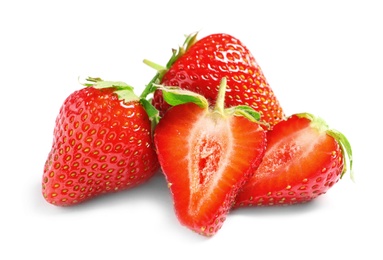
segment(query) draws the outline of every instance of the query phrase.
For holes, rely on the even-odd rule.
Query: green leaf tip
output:
[[[260,118],[260,114],[251,107],[249,106],[244,105],[240,105],[232,108],[228,108],[225,110],[230,111],[230,110],[232,111],[231,113],[236,116],[242,116],[253,122],[255,122],[262,123],[260,122],[259,122]]]
[[[355,182],[355,178],[353,170],[353,162],[352,149],[351,145],[349,141],[345,135],[339,131],[334,129],[330,129],[325,120],[310,113],[297,113],[299,114],[295,114],[299,117],[303,117],[308,119],[311,121],[311,125],[316,128],[320,131],[325,131],[325,132],[336,140],[340,146],[342,151],[344,163],[344,166],[341,175],[341,179],[345,174],[349,169],[350,173],[350,178]],[[348,164],[347,166],[347,162],[348,160]]]
[[[114,93],[117,94],[117,95],[119,99],[125,101],[123,102],[138,101],[139,97],[134,93],[134,88],[126,83],[121,81],[105,81],[98,77],[88,77],[85,83],[81,84],[87,87],[93,87],[97,89],[103,89],[112,88],[114,89]]]
[[[144,108],[151,122],[151,131],[153,135],[154,131],[154,130],[160,119],[159,112],[152,104],[151,101],[144,98],[141,98],[140,101],[141,104]]]
[[[161,90],[163,95],[164,100],[170,105],[173,106],[179,105],[187,103],[194,103],[200,107],[203,108],[207,108],[209,105],[207,99],[203,96],[197,93],[187,90],[181,89],[177,87],[173,87],[158,85],[156,85],[157,89]]]
[[[221,80],[215,104],[212,109],[214,113],[224,116],[242,116],[253,122],[262,123],[259,122],[260,114],[252,108],[250,106],[242,105],[225,108],[225,97],[227,85],[227,81],[224,76]],[[204,96],[192,91],[182,89],[178,87],[174,87],[159,85],[155,85],[157,89],[162,91],[163,97],[166,102],[171,106],[175,106],[187,103],[193,103],[197,105],[202,108],[209,108],[209,102]]]
[[[350,171],[350,176],[353,181],[355,181],[355,178],[353,170],[353,163],[352,148],[350,143],[346,136],[342,133],[334,129],[331,129],[326,132],[331,136],[340,144],[343,155],[345,161],[344,163],[344,167],[341,175],[341,179],[347,171],[349,169]],[[347,168],[346,160],[346,156],[347,156],[348,162],[348,166],[349,168]]]
[[[172,55],[166,64],[166,66],[163,66],[149,60],[145,59],[143,60],[144,64],[145,64],[152,68],[156,70],[157,72],[156,74],[146,86],[142,93],[140,94],[140,98],[147,98],[148,95],[152,93],[156,90],[156,86],[153,85],[155,84],[159,84],[162,80],[163,77],[175,62],[197,41],[197,36],[198,32],[196,32],[185,36],[186,38],[182,46],[181,46],[177,49],[172,49]]]
[[[145,59],[144,58],[143,63],[159,72],[166,71],[167,69],[167,68],[156,63],[152,61]]]
[[[185,40],[182,46],[179,47],[178,50],[174,49],[172,49],[172,55],[168,62],[167,61],[166,68],[168,69],[173,65],[176,60],[177,60],[189,50],[191,46],[195,44],[197,42],[197,38],[198,32],[195,32],[185,36]]]

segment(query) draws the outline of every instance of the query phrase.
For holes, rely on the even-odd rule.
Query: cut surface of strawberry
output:
[[[344,135],[335,130],[329,129],[325,122],[319,118],[307,113],[293,115],[287,119],[278,123],[273,129],[267,133],[267,147],[264,158],[255,173],[237,195],[235,207],[252,206],[287,205],[306,202],[326,193],[343,175],[347,170],[346,166],[347,156],[350,163],[350,168],[352,168],[352,153],[350,144]]]
[[[259,124],[243,116],[233,115],[238,113],[233,110],[223,110],[223,102],[217,101],[221,105],[216,105],[214,109],[199,106],[194,103],[187,103],[178,105],[171,108],[160,121],[155,131],[154,138],[160,164],[165,175],[173,198],[176,215],[181,223],[196,232],[208,236],[214,235],[221,227],[228,213],[234,202],[234,198],[238,190],[242,186],[259,164],[264,153],[266,145],[265,132]]]

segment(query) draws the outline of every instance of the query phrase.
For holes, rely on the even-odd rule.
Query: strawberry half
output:
[[[175,212],[181,224],[200,234],[207,236],[212,236],[220,229],[228,212],[233,205],[235,196],[238,191],[258,166],[264,153],[266,145],[266,133],[255,118],[260,115],[248,107],[233,107],[224,109],[223,101],[226,87],[226,83],[223,79],[215,108],[209,108],[207,100],[202,96],[186,91],[161,88],[167,101],[173,105],[159,122],[155,130],[154,139],[159,161],[171,192],[174,202]],[[176,93],[188,94],[186,100],[181,100],[180,96],[172,97]],[[192,100],[196,103],[187,102]]]
[[[131,87],[121,82],[106,82],[99,79],[90,78],[88,86],[73,93],[67,97],[62,106],[57,117],[54,132],[52,147],[45,164],[42,182],[42,193],[47,202],[59,206],[65,206],[77,204],[101,194],[114,192],[134,187],[148,180],[160,168],[152,140],[151,122],[145,109]]]
[[[307,202],[327,192],[343,176],[347,169],[346,165],[347,157],[350,164],[350,170],[352,170],[352,152],[350,144],[345,136],[341,133],[333,129],[329,129],[327,125],[322,119],[307,113],[293,115],[275,125],[273,129],[267,133],[267,149],[264,158],[252,177],[241,190],[237,196],[235,207],[252,206],[285,205]]]
[[[241,105],[247,105],[259,112],[261,116],[260,120],[272,127],[274,125],[284,117],[283,110],[280,105],[279,102],[254,57],[247,47],[238,39],[230,35],[221,33],[209,35],[197,41],[196,38],[197,34],[192,34],[187,37],[185,42],[178,52],[174,51],[172,57],[165,68],[157,65],[145,60],[147,64],[157,69],[159,72],[154,80],[166,86],[175,86],[198,93],[206,97],[212,105],[215,103],[221,78],[226,77],[228,86],[225,101],[225,107]],[[170,106],[164,101],[160,89],[154,92],[152,103],[159,111],[162,117]]]

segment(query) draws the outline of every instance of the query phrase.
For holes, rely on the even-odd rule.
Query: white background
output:
[[[383,10],[378,1],[209,1],[205,0],[183,1],[113,1],[16,1],[0,2],[0,121],[1,176],[0,183],[0,259],[92,259],[146,259],[157,257],[168,259],[218,259],[224,256],[228,259],[348,259],[382,259],[381,243],[382,225],[382,136],[381,131],[383,54],[382,50]],[[98,198],[75,207],[61,208],[48,204],[41,195],[41,179],[45,160],[50,148],[55,118],[64,99],[72,92],[82,87],[77,77],[95,76],[110,80],[124,81],[134,86],[138,94],[154,75],[155,71],[143,64],[142,60],[146,58],[164,65],[171,54],[171,50],[183,43],[184,35],[200,30],[200,37],[217,32],[229,33],[238,38],[251,50],[287,114],[306,111],[323,117],[330,126],[344,133],[353,146],[356,183],[351,182],[348,174],[327,193],[309,204],[291,207],[241,209],[230,213],[221,230],[213,238],[205,238],[180,225],[175,217],[170,196],[163,176],[159,174],[147,183],[134,189]]]

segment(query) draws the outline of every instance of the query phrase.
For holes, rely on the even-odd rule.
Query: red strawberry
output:
[[[175,212],[181,224],[200,234],[207,236],[212,236],[221,228],[228,212],[233,205],[235,196],[240,188],[254,171],[260,162],[266,147],[266,136],[265,132],[258,122],[251,121],[248,113],[255,113],[251,108],[241,107],[223,109],[223,102],[225,91],[225,81],[223,81],[215,107],[209,109],[207,100],[198,95],[195,99],[203,100],[198,105],[194,103],[186,103],[175,106],[168,110],[155,129],[154,138],[160,164],[169,186],[174,202]],[[170,100],[168,91],[163,89],[166,101]]]
[[[132,88],[121,82],[105,82],[98,79],[88,79],[92,81],[91,86],[76,91],[67,97],[60,110],[56,120],[53,142],[51,150],[46,161],[42,181],[42,192],[44,197],[49,203],[60,206],[74,205],[99,195],[134,187],[148,180],[159,168],[158,162],[152,140],[151,123],[147,114],[138,97],[134,95]]]
[[[350,171],[352,167],[352,152],[350,144],[343,134],[335,130],[329,129],[325,122],[321,119],[305,112],[304,114],[296,114],[283,121],[279,122],[267,135],[267,149],[261,164],[252,177],[237,195],[235,207],[248,206],[285,205],[307,202],[327,192],[343,175],[346,171],[346,154],[349,157]]]
[[[179,51],[174,53],[166,68],[156,67],[161,72],[157,75],[157,79],[162,85],[171,86],[175,86],[198,93],[206,97],[213,105],[218,92],[218,87],[220,79],[226,76],[228,85],[225,103],[226,107],[241,105],[247,105],[253,108],[261,114],[261,121],[265,122],[272,126],[283,118],[283,111],[273,91],[270,87],[260,67],[253,56],[244,44],[231,35],[219,33],[209,35],[197,41],[196,40],[196,34],[188,36],[184,45]],[[160,112],[161,117],[170,106],[164,101],[160,91],[155,91],[153,98],[152,103]],[[145,61],[152,66],[157,67],[152,63]]]

